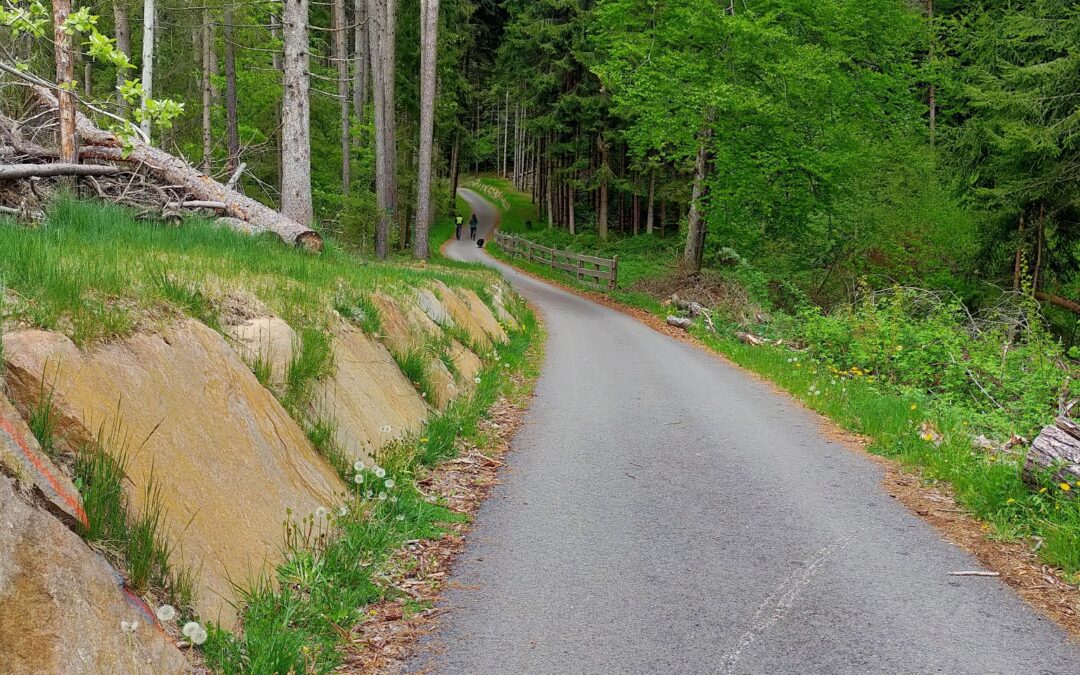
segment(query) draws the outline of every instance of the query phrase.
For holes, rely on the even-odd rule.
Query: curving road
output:
[[[450,611],[409,669],[449,673],[1080,673],[1080,651],[1055,624],[1033,612],[998,579],[948,576],[950,572],[979,566],[881,490],[881,468],[822,436],[812,415],[745,374],[692,347],[659,334],[631,318],[498,265],[468,241],[450,243],[452,257],[495,264],[541,310],[548,328],[547,362],[499,486],[481,510],[445,601]],[[461,191],[480,217],[482,236],[489,236],[496,213],[477,194]]]

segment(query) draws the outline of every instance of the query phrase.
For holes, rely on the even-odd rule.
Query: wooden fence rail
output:
[[[575,277],[580,282],[613,290],[617,287],[618,255],[611,259],[574,253],[540,245],[522,238],[496,231],[495,240],[502,250],[512,257],[519,257],[524,260],[564,271]]]

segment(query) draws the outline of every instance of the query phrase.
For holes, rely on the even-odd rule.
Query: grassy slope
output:
[[[735,339],[731,326],[722,326],[719,336],[697,325],[692,330],[704,343],[740,365],[777,383],[812,409],[825,414],[845,428],[872,438],[871,451],[918,469],[926,479],[945,482],[953,488],[960,503],[991,527],[995,537],[1006,539],[1029,538],[1043,542],[1037,552],[1047,562],[1059,567],[1076,580],[1080,580],[1080,500],[1071,497],[1080,486],[1065,486],[1049,483],[1035,492],[1023,483],[1020,472],[1022,457],[974,452],[971,443],[973,434],[971,417],[938,405],[930,411],[927,399],[884,389],[868,373],[836,372],[824,365],[788,349],[769,345],[750,347]],[[620,289],[606,294],[616,300],[664,316],[665,309],[656,298],[624,288],[639,279],[662,275],[671,268],[659,263],[652,253],[638,257],[628,255],[624,242],[586,252],[602,255],[620,252]],[[484,182],[501,190],[513,208],[504,211],[502,229],[548,244],[565,244],[566,234],[525,232],[524,220],[538,220],[527,195],[517,192],[505,180],[485,178]],[[531,272],[569,286],[596,292],[563,272],[509,258],[494,245],[488,249],[493,255]],[[941,433],[940,445],[923,437],[922,424],[927,421]]]
[[[79,344],[124,336],[143,323],[169,319],[179,313],[190,314],[217,328],[233,303],[258,304],[289,322],[297,330],[325,327],[335,309],[348,311],[364,304],[364,297],[376,290],[395,296],[408,292],[408,287],[435,278],[481,291],[491,276],[461,268],[415,265],[403,259],[381,263],[357,258],[330,244],[321,256],[283,246],[275,236],[251,237],[193,219],[181,227],[134,222],[124,210],[89,202],[65,201],[56,205],[44,227],[34,230],[0,223],[0,280],[9,290],[4,320],[66,332]]]
[[[31,229],[0,220],[0,327],[31,326],[64,332],[81,344],[117,338],[189,315],[219,330],[237,306],[267,310],[285,318],[304,338],[287,376],[285,390],[274,392],[332,462],[334,448],[319,445],[334,435],[324,421],[307,419],[307,397],[332,360],[327,328],[337,312],[371,332],[379,330],[379,316],[367,296],[377,290],[401,298],[414,286],[432,279],[475,289],[483,298],[495,274],[478,266],[455,264],[417,265],[406,259],[380,263],[354,257],[330,244],[321,256],[284,246],[276,237],[251,238],[195,219],[180,227],[134,222],[127,211],[91,202],[61,201],[41,228]],[[288,562],[276,571],[276,582],[244,590],[243,635],[212,627],[204,654],[211,667],[223,672],[330,672],[339,662],[340,627],[360,620],[366,605],[397,593],[379,582],[380,564],[406,540],[438,536],[444,524],[461,518],[439,504],[426,501],[414,485],[429,467],[454,455],[461,438],[483,448],[486,441],[477,425],[499,396],[524,397],[538,369],[541,327],[524,304],[512,309],[523,325],[483,368],[471,396],[454,402],[444,413],[432,417],[423,433],[379,453],[381,478],[371,464],[361,472],[365,482],[355,483],[356,468],[333,462],[357,490],[348,510],[324,523],[293,523],[287,530]],[[88,505],[101,503],[87,538],[108,541],[120,554],[114,561],[140,590],[178,605],[185,620],[192,617],[188,604],[191,581],[186,570],[169,569],[167,548],[152,522],[126,514],[119,486],[123,472],[105,438],[101,446],[80,451],[74,469]],[[135,572],[154,559],[156,579],[140,582]],[[46,445],[54,429],[44,421],[33,428]],[[448,220],[436,227],[435,249],[446,237]],[[270,380],[259,364],[251,364],[256,376]],[[525,386],[513,384],[511,376],[524,373]],[[410,373],[413,380],[423,380],[422,373]]]

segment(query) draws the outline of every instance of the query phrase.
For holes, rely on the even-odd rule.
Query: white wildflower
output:
[[[183,626],[182,631],[182,635],[188,638],[191,638],[192,634],[197,631],[202,629],[199,623],[193,621],[189,621]]]
[[[385,492],[380,492],[377,498],[381,501],[385,501],[387,498],[387,493]]]
[[[375,474],[380,480],[386,476],[386,472],[384,468],[377,466],[373,469]]]
[[[389,478],[385,480],[384,484],[387,489],[391,489],[395,487],[396,484],[394,480],[390,478]]]
[[[203,627],[199,626],[189,637],[192,643],[196,645],[202,645],[208,639],[208,633]]]
[[[177,615],[175,608],[169,604],[165,604],[158,608],[155,613],[159,621],[167,622],[175,619]]]
[[[391,496],[389,499],[390,502],[395,504],[398,502],[398,498],[395,494],[395,496]]]
[[[121,630],[126,633],[132,634],[137,630],[139,623],[137,620],[129,622],[127,621],[121,621],[120,624]]]
[[[339,507],[338,511],[338,515],[339,517],[343,517],[347,516],[348,512],[348,510],[347,506],[343,505]]]
[[[321,506],[316,509],[315,514],[316,519],[325,519],[328,514],[328,510],[325,506]]]
[[[353,465],[354,470],[357,472],[361,472],[365,469],[365,465],[363,460],[357,460]]]
[[[359,484],[363,484],[364,480],[363,474],[359,473],[357,473],[354,477],[354,482],[359,485]]]
[[[474,380],[474,381],[476,384],[480,384],[481,383],[481,379],[480,377],[476,377]]]

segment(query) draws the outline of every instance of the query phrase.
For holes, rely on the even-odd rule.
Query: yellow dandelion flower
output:
[[[915,411],[917,408],[917,404],[913,404],[915,403],[911,404],[910,409],[911,411]]]
[[[1060,487],[1062,491],[1069,491],[1073,488],[1067,483],[1062,482],[1064,483],[1061,483],[1059,487]]]
[[[1039,490],[1040,495],[1041,494],[1043,494],[1047,492],[1047,488],[1044,487]]]
[[[1007,501],[1007,504],[1012,504],[1016,502],[1017,501],[1013,498],[1009,498]]]

